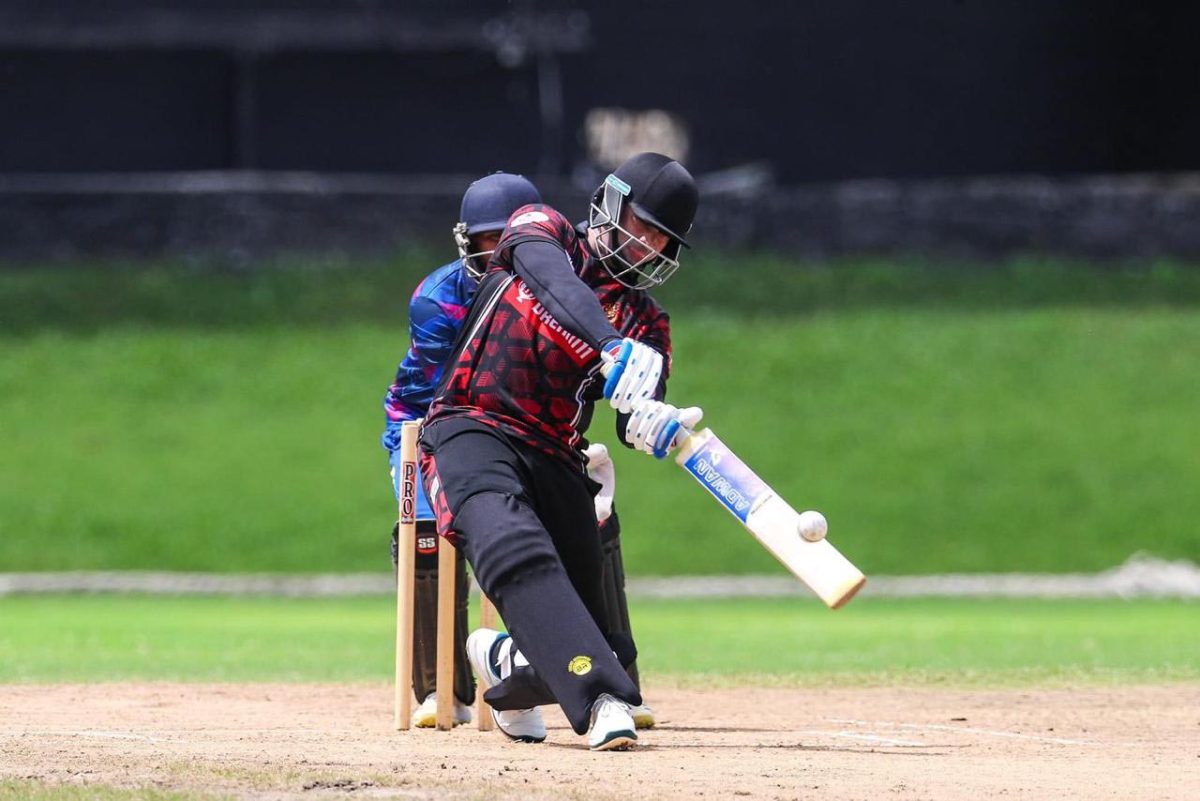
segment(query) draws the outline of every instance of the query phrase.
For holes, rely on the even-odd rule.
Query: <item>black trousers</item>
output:
[[[437,588],[439,579],[436,524],[431,520],[418,520],[415,559],[415,590],[414,651],[412,687],[418,699],[424,699],[436,689],[436,644]],[[603,553],[602,584],[606,624],[601,626],[629,675],[640,691],[641,687],[625,588],[625,578],[620,541],[620,524],[616,508],[600,527],[601,545]],[[456,577],[454,692],[459,702],[465,705],[474,704],[475,682],[465,649],[468,620],[469,585],[464,554],[459,550],[456,561]],[[391,536],[391,561],[394,570],[397,565],[398,531],[394,524]],[[548,700],[534,703],[553,702],[553,697],[538,679],[538,688]],[[513,688],[511,692],[520,692],[531,688]],[[530,703],[520,703],[516,708],[526,708]]]
[[[483,591],[494,601],[518,647],[555,698],[577,734],[587,730],[591,705],[605,692],[634,705],[642,703],[640,693],[614,653],[614,645],[607,630],[602,568],[604,559],[592,501],[595,486],[581,470],[511,438],[489,425],[467,418],[448,418],[424,427],[421,440],[423,474],[441,535],[452,537],[463,548]]]

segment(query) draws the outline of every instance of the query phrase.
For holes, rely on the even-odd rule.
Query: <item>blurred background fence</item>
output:
[[[579,2],[561,0],[412,2],[128,0],[106,3],[8,1],[0,7],[0,260],[24,262],[113,257],[211,256],[244,261],[288,253],[379,254],[419,240],[442,242],[467,180],[501,168],[537,177],[550,199],[577,214],[602,171],[632,151],[653,147],[685,160],[702,179],[706,196],[696,238],[706,243],[819,256],[856,253],[989,257],[1032,251],[1098,259],[1200,256],[1200,103],[1200,56],[1191,41],[1200,12],[1186,3],[980,0],[897,4],[880,0],[778,4]]]

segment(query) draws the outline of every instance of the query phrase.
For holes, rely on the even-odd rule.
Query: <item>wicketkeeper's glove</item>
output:
[[[597,522],[602,523],[610,517],[612,513],[615,490],[615,474],[613,462],[605,445],[601,443],[593,443],[583,452],[587,459],[587,472],[590,478],[600,484],[601,488],[594,499]]]

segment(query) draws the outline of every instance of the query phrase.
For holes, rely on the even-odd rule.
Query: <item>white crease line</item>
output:
[[[962,731],[999,737],[1004,737],[1020,739],[1026,739],[1060,744],[1083,745],[1095,745],[1095,741],[1040,736],[1036,735],[1027,735],[1018,733],[980,729],[968,727],[959,727],[931,724],[899,724],[905,728],[922,729],[944,731]]]
[[[932,747],[929,743],[895,738],[885,737],[881,735],[861,734],[843,731],[821,730],[800,730],[795,733],[803,737],[811,736],[816,737],[842,738],[876,742],[889,745],[915,747]]]
[[[869,721],[849,719],[829,719],[835,723],[858,725],[887,726],[919,730],[957,732],[964,732],[991,736],[1047,742],[1071,745],[1096,745],[1096,741],[1049,737],[975,728],[930,724],[897,723],[884,721]]]
[[[919,741],[905,740],[874,735],[856,734],[849,732],[832,733],[832,736],[865,741],[894,746],[924,746],[928,744]]]

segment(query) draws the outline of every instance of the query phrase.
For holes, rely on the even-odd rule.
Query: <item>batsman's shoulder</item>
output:
[[[547,204],[530,204],[516,209],[509,219],[498,249],[532,238],[547,239],[563,244],[575,239],[576,234],[573,226],[563,214]]]
[[[564,215],[550,205],[543,203],[533,203],[518,208],[510,215],[507,225],[509,229],[519,228],[527,226],[545,226],[549,224],[556,224],[561,222],[569,224]]]

